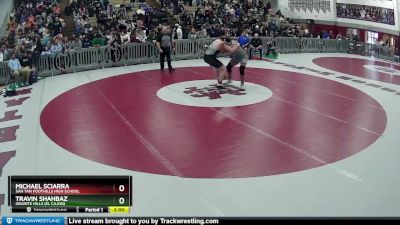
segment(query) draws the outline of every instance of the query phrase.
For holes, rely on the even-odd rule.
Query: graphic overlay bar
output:
[[[213,218],[189,218],[157,217],[145,217],[141,218],[133,217],[106,217],[108,218],[100,217],[67,217],[67,225],[79,225],[83,224],[90,225],[94,224],[99,225],[97,224],[110,225],[132,225],[151,224],[155,225],[164,224],[195,224],[204,225],[208,224],[212,225],[221,224],[219,219]]]
[[[398,218],[376,217],[365,218],[355,217],[356,218],[348,217],[344,218],[336,217],[338,218],[330,217],[314,217],[316,218],[308,217],[250,217],[246,218],[236,217],[225,218],[183,217],[106,217],[66,217],[68,218],[60,217],[2,217],[2,224],[5,225],[72,225],[132,225],[143,225],[186,224],[214,225],[235,224],[278,224],[294,222],[302,224],[321,224],[322,221],[325,224],[337,224],[334,222],[351,222],[347,224],[356,224],[359,222],[364,224],[366,220],[384,222],[394,222],[398,223]]]
[[[398,218],[381,218],[377,217],[367,218],[362,218],[358,217],[354,218],[349,217],[345,218],[323,217],[250,217],[229,217],[223,218],[187,217],[106,217],[68,217],[66,220],[66,225],[96,225],[100,224],[105,225],[161,225],[184,224],[186,225],[191,224],[208,225],[241,224],[247,225],[248,224],[258,224],[262,225],[269,224],[275,224],[279,225],[287,223],[292,224],[295,222],[297,224],[321,224],[322,221],[325,224],[337,224],[334,222],[344,222],[348,221],[352,223],[345,223],[348,224],[357,224],[357,222],[365,223],[365,220],[372,220],[382,222],[390,222],[392,221],[398,223]]]
[[[131,188],[131,176],[70,176],[66,177],[54,176],[9,176],[9,206],[11,206],[13,212],[42,212],[46,213],[51,212],[58,212],[109,213],[109,207],[128,207],[132,205]]]

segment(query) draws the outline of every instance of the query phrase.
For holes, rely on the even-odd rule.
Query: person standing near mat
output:
[[[172,38],[171,32],[169,32],[167,27],[163,26],[162,29],[161,34],[158,36],[156,44],[158,49],[160,53],[160,68],[163,72],[164,68],[164,59],[166,56],[169,70],[169,72],[173,72],[175,70],[172,68],[171,61],[171,49],[175,51],[175,47],[174,42]]]
[[[232,73],[232,68],[236,65],[240,63],[239,72],[240,70],[240,77],[241,81],[240,88],[244,89],[244,82],[245,68],[248,61],[248,57],[245,51],[242,47],[239,47],[236,51],[232,52],[230,56],[231,56],[231,60],[229,62],[226,67],[228,74],[228,83],[232,82],[231,81]]]
[[[226,75],[226,68],[221,61],[220,62],[217,58],[218,53],[231,53],[236,51],[240,46],[239,44],[235,43],[233,47],[228,46],[227,42],[228,43],[232,43],[231,39],[228,37],[224,37],[224,36],[217,39],[210,44],[207,48],[204,55],[204,61],[212,67],[213,67],[216,73],[217,79],[217,88],[224,88],[223,84],[222,83],[223,80]]]

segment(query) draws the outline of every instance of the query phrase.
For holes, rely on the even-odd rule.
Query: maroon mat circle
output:
[[[173,74],[156,70],[126,74],[96,81],[74,88],[60,95],[47,104],[41,114],[40,121],[43,130],[51,140],[63,148],[81,157],[111,166],[147,173],[196,178],[236,178],[275,175],[313,168],[344,159],[363,150],[373,143],[386,128],[386,114],[378,102],[365,93],[340,83],[317,77],[291,72],[264,69],[246,68],[246,79],[250,82],[265,86],[272,90],[273,96],[266,101],[248,106],[221,108],[192,107],[173,104],[159,99],[156,94],[159,89],[167,85],[185,81],[210,79],[214,77],[211,69],[204,67],[178,68]],[[238,72],[236,67],[234,77],[238,78]]]

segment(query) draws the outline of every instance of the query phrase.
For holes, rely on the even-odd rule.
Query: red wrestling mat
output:
[[[361,151],[376,141],[386,128],[386,114],[379,103],[366,94],[351,87],[332,81],[308,75],[274,70],[246,68],[246,81],[268,88],[272,91],[272,97],[257,103],[233,107],[199,107],[176,104],[161,100],[156,93],[164,87],[182,82],[213,79],[214,75],[211,69],[204,67],[178,68],[173,74],[156,70],[122,75],[89,83],[65,92],[53,100],[43,109],[40,120],[42,128],[51,140],[70,152],[93,161],[121,168],[148,173],[178,176],[192,178],[235,178],[273,175],[298,171],[313,168],[344,159]],[[181,90],[169,88],[174,97],[212,102],[224,100],[230,101],[251,99],[257,97],[258,93],[249,88],[242,92],[233,86],[220,95],[211,87],[198,87],[192,82],[186,88],[184,84]],[[234,68],[234,78],[239,79],[238,68]]]

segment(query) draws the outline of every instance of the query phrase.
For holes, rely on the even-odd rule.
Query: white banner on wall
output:
[[[337,14],[336,16],[338,22],[349,23],[353,23],[365,26],[367,30],[369,26],[370,27],[376,27],[393,30],[399,30],[399,26],[398,9],[397,4],[400,0],[362,0],[364,1],[356,0],[337,0],[336,7]]]
[[[365,29],[376,27],[387,29],[400,31],[399,14],[400,4],[400,0],[277,0],[277,7],[281,10],[282,14],[289,18],[298,19],[309,19],[327,21],[336,21],[340,23],[355,24],[365,26]],[[389,9],[391,10],[379,10],[383,12],[377,16],[383,16],[394,15],[394,17],[386,19],[388,20],[376,19],[368,19],[364,20],[360,19],[353,19],[345,13],[343,17],[343,11],[338,18],[337,11],[338,4],[351,4],[368,6],[372,6]],[[369,11],[364,8],[361,12],[361,18],[366,17]],[[377,22],[373,22],[373,20],[377,20]],[[373,13],[371,17],[374,17]],[[392,24],[394,19],[394,25]],[[364,14],[364,10],[365,10],[365,17]]]
[[[396,0],[336,0],[336,3],[355,4],[360,5],[364,5],[375,6],[385,8],[394,9],[395,6],[396,8]]]
[[[332,0],[278,0],[278,7],[285,16],[290,18],[299,19],[305,19],[326,20],[332,20],[336,18],[333,12],[333,8],[334,6]]]

